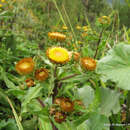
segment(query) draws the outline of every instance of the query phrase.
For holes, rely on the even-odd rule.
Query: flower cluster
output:
[[[30,74],[34,71],[35,67],[35,63],[31,57],[27,58],[24,58],[22,59],[18,62],[17,63],[15,67],[17,72],[21,75],[26,75]],[[38,80],[41,81],[43,81],[47,79],[48,77],[48,70],[44,68],[39,68],[41,69],[36,69],[35,71],[34,78],[33,80],[33,78],[30,77],[25,80],[27,87],[31,87],[35,85],[34,79]]]

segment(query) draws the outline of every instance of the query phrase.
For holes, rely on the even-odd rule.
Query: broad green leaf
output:
[[[101,100],[100,107],[100,113],[104,115],[109,116],[111,115],[111,111],[115,114],[119,112],[120,111],[120,107],[119,100],[120,93],[116,92],[118,91],[111,90],[107,88],[100,88],[99,92],[100,90],[100,102]]]
[[[23,99],[22,106],[22,113],[27,112],[27,106],[30,102],[31,100],[40,96],[42,88],[42,86],[36,85],[38,86],[34,87],[29,88],[29,89]]]
[[[98,113],[91,113],[90,117],[86,122],[89,129],[87,130],[109,130],[109,126],[107,126],[111,123],[109,123],[109,119],[103,115],[101,115]]]
[[[117,83],[117,87],[128,90],[130,90],[130,79],[129,81],[130,77],[130,45],[127,45],[122,43],[117,45],[114,48],[109,51],[108,55],[103,58],[100,60],[99,60],[97,68],[97,72],[101,74],[102,74],[103,81],[104,80],[111,80]]]
[[[43,115],[40,115],[39,120],[39,130],[52,130],[52,125],[48,117]]]
[[[92,102],[94,98],[94,91],[90,86],[86,85],[82,86],[84,87],[78,89],[78,94],[83,102],[85,106],[86,105],[87,106],[92,103]]]

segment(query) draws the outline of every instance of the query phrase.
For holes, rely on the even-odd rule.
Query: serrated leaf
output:
[[[122,44],[123,43],[116,45],[114,48],[109,51],[107,56],[106,56],[100,60],[99,60],[97,68],[97,72],[101,74],[102,74],[103,81],[104,80],[111,80],[117,83],[117,87],[127,90],[130,90],[130,79],[129,81],[130,77],[130,45]]]

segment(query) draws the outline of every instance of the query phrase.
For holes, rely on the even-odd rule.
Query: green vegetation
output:
[[[130,5],[129,0],[126,0],[123,4],[118,1],[113,1],[112,5],[103,0],[41,0],[0,0],[0,130],[114,130],[130,130],[130,124],[130,73],[130,19],[129,15],[130,9]]]

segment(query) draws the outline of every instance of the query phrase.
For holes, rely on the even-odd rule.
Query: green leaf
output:
[[[27,111],[27,106],[30,102],[31,100],[40,96],[41,92],[41,91],[43,88],[41,86],[37,85],[38,86],[34,87],[29,88],[29,89],[23,99],[22,106],[22,113],[28,112]]]
[[[3,120],[1,121],[0,122],[0,130],[18,130],[18,129],[16,125],[16,123],[14,119],[8,119],[8,121]]]
[[[111,80],[117,83],[117,87],[128,90],[130,90],[130,79],[129,81],[130,77],[130,45],[123,44],[119,44],[114,47],[114,48],[109,51],[107,56],[106,56],[100,60],[99,60],[97,68],[97,72],[101,74],[102,74],[103,81],[104,80]]]
[[[16,87],[13,82],[10,81],[6,75],[6,74],[7,73],[3,72],[2,76],[5,83],[7,87],[11,89],[15,89]]]
[[[78,89],[78,94],[80,97],[84,104],[84,105],[89,106],[87,105],[91,104],[94,99],[94,91],[90,86],[86,85],[82,86],[84,87]]]
[[[6,95],[2,93],[4,92],[1,88],[0,90],[0,103],[4,106],[9,106],[9,105],[6,99]]]
[[[9,89],[7,92],[7,94],[9,94],[13,95],[19,99],[20,100],[22,100],[25,94],[25,91],[24,90],[20,90],[20,89],[16,87],[15,89]]]
[[[79,126],[85,121],[88,119],[90,114],[88,113],[85,114],[77,119],[78,120],[73,121],[73,125],[75,128]]]
[[[120,111],[120,107],[119,100],[120,93],[116,92],[118,91],[111,90],[107,88],[100,88],[99,92],[100,90],[100,97],[101,101],[100,106],[100,113],[106,115],[106,116],[110,116],[111,115],[111,111],[113,111],[114,114],[118,113]]]
[[[33,114],[37,112],[43,111],[42,110],[41,104],[35,99],[32,99],[28,105],[27,104],[28,110],[29,112]]]
[[[109,119],[103,115],[101,115],[98,113],[91,113],[90,118],[86,121],[87,125],[89,128],[88,130],[109,130],[109,125],[108,127],[109,121]]]
[[[40,115],[39,120],[39,130],[52,130],[52,126],[50,121],[48,117],[43,115]]]
[[[24,130],[35,130],[36,126],[37,120],[36,118],[32,118],[31,120],[26,120],[22,123]]]
[[[84,122],[78,126],[76,130],[89,130],[89,129],[86,123]]]

